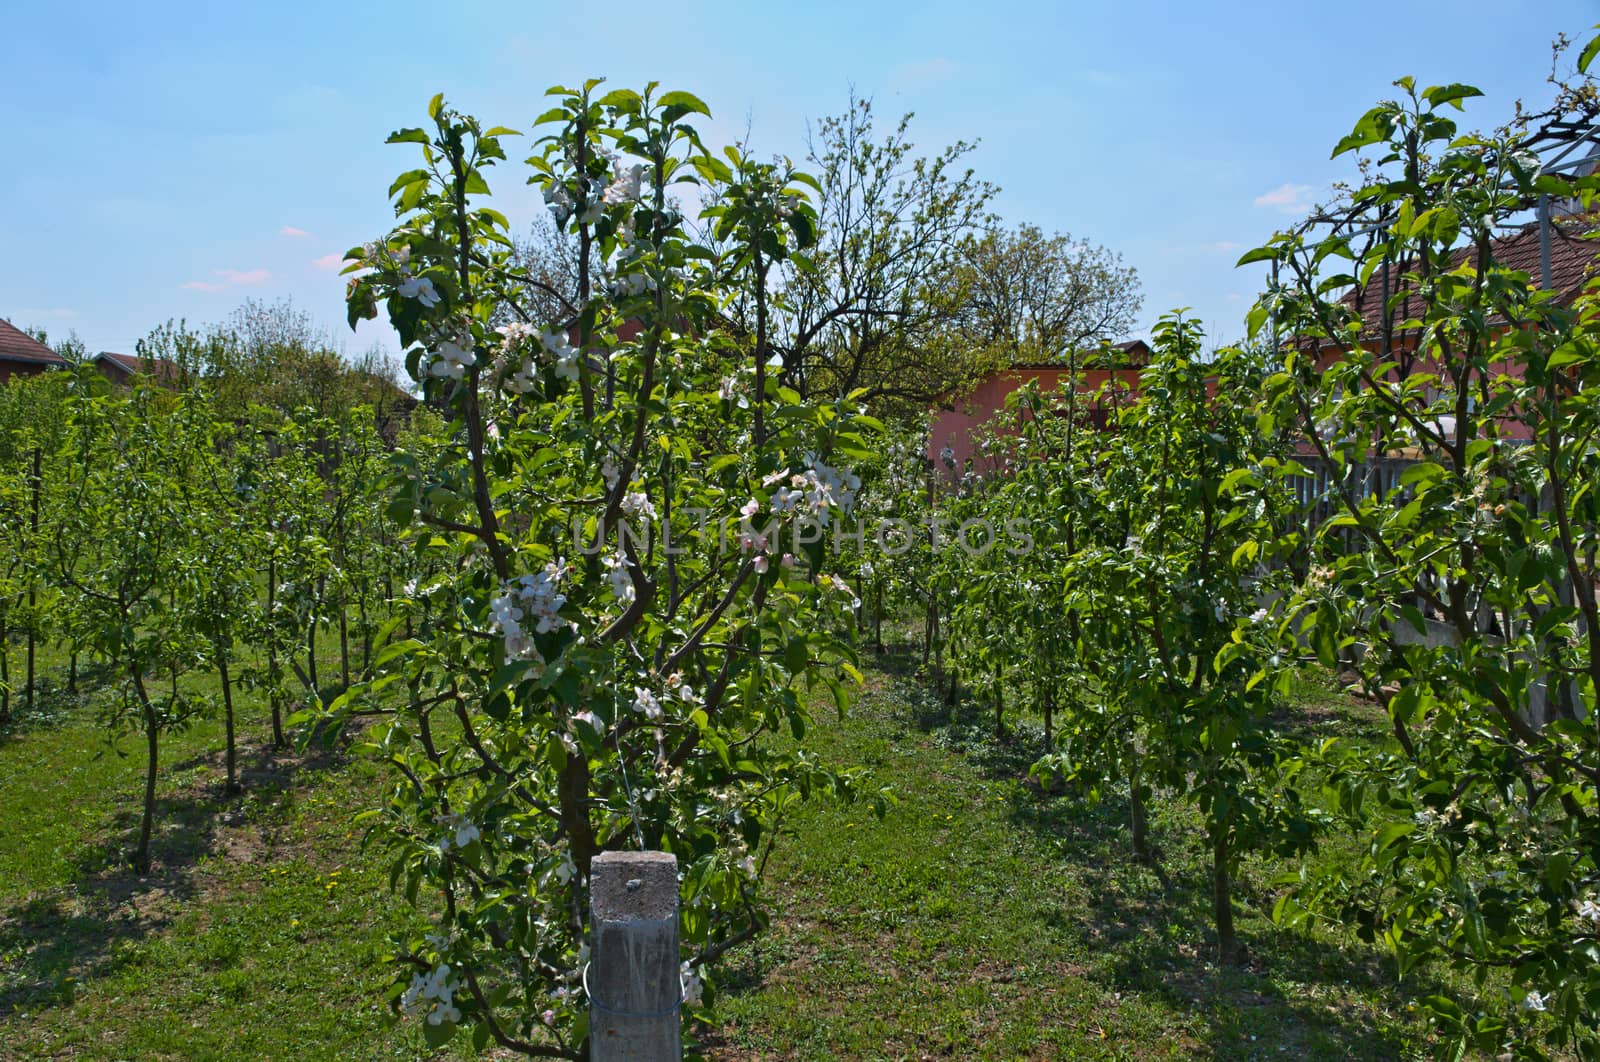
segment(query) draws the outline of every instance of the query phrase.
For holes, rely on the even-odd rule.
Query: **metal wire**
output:
[[[668,1008],[657,1012],[632,1012],[612,1007],[600,1001],[591,990],[587,980],[590,963],[585,963],[582,971],[581,978],[586,997],[593,1008],[607,1014],[622,1017],[646,1020],[656,1020],[672,1016],[679,1012],[685,999],[684,987],[681,974],[679,980],[679,992],[677,1000]]]

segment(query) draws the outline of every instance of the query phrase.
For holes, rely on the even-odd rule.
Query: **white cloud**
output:
[[[1216,251],[1220,253],[1226,253],[1236,251],[1241,249],[1242,245],[1236,242],[1224,240],[1216,242],[1213,246]]]
[[[1253,199],[1256,206],[1273,208],[1285,214],[1302,214],[1308,211],[1313,205],[1312,197],[1316,190],[1314,186],[1302,184],[1285,183]]]
[[[311,263],[314,268],[324,271],[335,272],[343,268],[345,260],[343,254],[337,252],[333,252],[315,259]]]
[[[231,287],[261,285],[271,279],[271,273],[265,269],[255,269],[242,271],[231,269],[214,269],[214,275],[222,279],[218,281],[188,281],[181,285],[182,289],[210,292],[221,291]]]
[[[308,231],[292,226],[284,226],[279,231],[279,235],[294,238],[305,238],[310,235]]]

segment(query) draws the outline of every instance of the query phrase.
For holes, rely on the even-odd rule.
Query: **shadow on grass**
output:
[[[254,858],[251,832],[223,828],[250,824],[254,808],[264,812],[279,796],[296,787],[302,775],[334,769],[347,762],[338,750],[294,757],[264,746],[240,749],[242,795],[225,792],[219,751],[166,767],[165,778],[200,767],[208,768],[201,780],[162,795],[158,784],[150,873],[138,876],[126,863],[141,820],[138,804],[109,818],[95,840],[74,858],[74,881],[67,887],[30,898],[0,914],[0,1019],[17,1012],[70,1003],[76,986],[108,974],[138,955],[140,941],[166,928],[184,905],[205,891],[204,860],[215,855],[238,861]]]
[[[28,704],[25,692],[20,684],[10,695],[10,717],[0,728],[0,743],[29,732],[51,729],[64,725],[93,704],[93,696],[111,681],[112,670],[104,664],[86,661],[80,666],[76,691],[69,690],[55,673],[41,673],[36,679],[32,706]]]
[[[1126,791],[1111,793],[1094,805],[1071,793],[1050,795],[1028,780],[1028,770],[1045,748],[1041,729],[1009,720],[1006,735],[996,738],[991,705],[976,703],[964,693],[949,704],[945,689],[931,688],[918,651],[903,645],[871,658],[888,680],[866,708],[895,726],[919,732],[932,744],[958,754],[1009,803],[1009,819],[1062,867],[1086,902],[1047,913],[1044,923],[1078,940],[1093,960],[1084,975],[1111,992],[1133,991],[1157,997],[1196,1019],[1194,1034],[1212,1056],[1233,1057],[1257,1052],[1319,1058],[1396,1058],[1413,1048],[1416,1033],[1393,1021],[1380,1028],[1376,996],[1389,1002],[1444,990],[1416,972],[1397,986],[1391,960],[1354,943],[1275,928],[1264,913],[1274,899],[1267,887],[1243,874],[1236,884],[1237,930],[1247,958],[1240,965],[1218,965],[1211,913],[1209,861],[1196,833],[1178,821],[1152,825],[1152,837],[1162,861],[1157,867],[1142,866],[1131,857]],[[1331,725],[1358,733],[1371,725],[1300,710],[1283,722],[1324,733]],[[735,993],[759,985],[763,973],[758,959],[732,973],[729,986]]]

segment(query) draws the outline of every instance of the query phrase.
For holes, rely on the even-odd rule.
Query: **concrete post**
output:
[[[590,919],[591,959],[586,980],[590,1009],[590,1049],[592,1062],[675,1062],[681,1058],[681,1003],[677,859],[667,852],[604,852],[592,859],[590,875]]]

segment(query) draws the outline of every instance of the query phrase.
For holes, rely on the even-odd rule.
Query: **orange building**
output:
[[[932,411],[926,457],[938,467],[947,468],[940,456],[947,449],[952,453],[956,474],[967,470],[989,472],[975,452],[986,426],[1005,410],[1008,396],[1034,381],[1044,395],[1055,394],[1072,373],[1066,365],[1056,363],[1041,365],[1017,365],[992,373],[980,381],[971,391]],[[1114,408],[1125,404],[1137,394],[1141,372],[1148,363],[1151,348],[1140,339],[1112,346],[1116,367],[1078,370],[1078,394],[1082,396],[1084,420],[1095,428],[1104,428]]]

